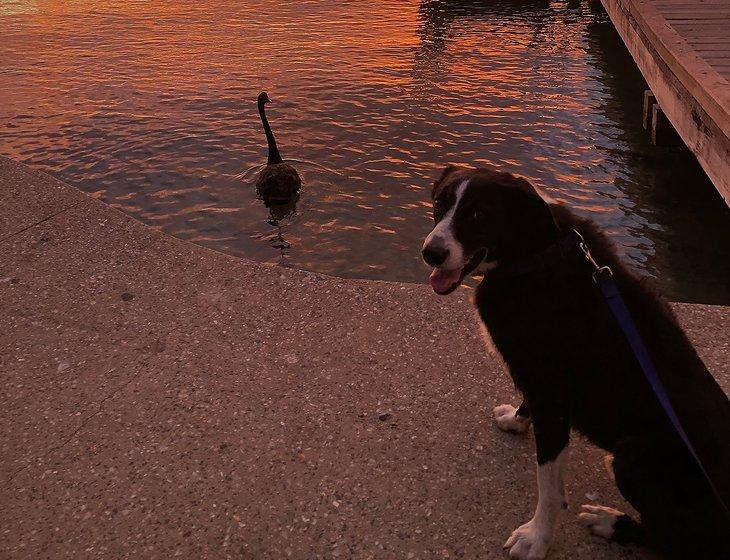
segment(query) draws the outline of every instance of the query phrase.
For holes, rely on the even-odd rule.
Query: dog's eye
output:
[[[484,214],[483,212],[479,210],[475,210],[472,215],[472,219],[475,221],[482,221],[484,218]]]

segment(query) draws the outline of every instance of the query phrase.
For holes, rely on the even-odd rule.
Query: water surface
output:
[[[643,81],[606,17],[591,14],[586,4],[536,0],[339,2],[328,0],[290,3],[267,1],[0,1],[0,153],[38,167],[171,234],[228,253],[342,276],[422,282],[428,274],[419,260],[420,242],[431,226],[427,193],[439,168],[449,162],[492,165],[524,175],[556,199],[595,219],[613,238],[632,267],[654,278],[668,298],[730,304],[730,223],[726,207],[687,150],[652,148],[640,124]],[[292,216],[270,216],[252,190],[257,166],[265,162],[266,148],[254,100],[263,89],[276,101],[268,111],[284,158],[294,161],[304,181],[302,196]]]

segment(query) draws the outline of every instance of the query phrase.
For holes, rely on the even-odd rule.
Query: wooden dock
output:
[[[730,0],[600,0],[651,89],[661,110],[685,143],[693,153],[728,205],[730,205]]]

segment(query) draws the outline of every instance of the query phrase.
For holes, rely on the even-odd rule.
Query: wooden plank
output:
[[[692,4],[690,5],[662,6],[657,6],[657,10],[662,13],[681,12],[696,10],[702,12],[709,12],[715,10],[720,11],[725,11],[729,9],[729,5],[702,5]]]
[[[720,50],[716,50],[706,49],[708,50],[698,49],[696,50],[698,57],[705,60],[713,58],[718,58],[730,56],[727,51],[730,50],[730,45],[727,49]]]
[[[719,14],[715,14],[692,11],[685,12],[680,12],[664,13],[662,14],[666,20],[685,20],[689,21],[704,20],[709,22],[724,23],[728,22],[730,19],[730,12]]]
[[[670,5],[661,5],[654,3],[658,11],[663,12],[679,11],[698,10],[706,12],[712,10],[727,10],[729,7],[728,3],[711,5],[705,4]]]
[[[652,4],[659,10],[674,10],[691,9],[691,8],[704,10],[713,8],[718,9],[728,9],[728,2],[708,3],[696,3],[674,4],[667,4],[660,2],[653,2]]]
[[[663,1],[659,0],[652,3],[658,8],[656,9],[661,9],[667,7],[682,7],[686,6],[701,7],[716,6],[714,7],[722,8],[727,7],[728,3],[723,0],[715,0],[703,2],[683,3],[675,3]]]
[[[708,25],[704,26],[700,26],[689,24],[672,24],[671,27],[678,31],[680,36],[687,36],[694,37],[698,36],[713,37],[721,37],[727,34],[727,26],[714,26]]]
[[[724,4],[709,5],[705,4],[689,6],[664,6],[660,5],[656,6],[657,11],[664,13],[668,13],[673,11],[678,12],[696,10],[700,11],[705,12],[713,10],[726,10],[728,6],[725,2]]]
[[[671,22],[671,26],[676,28],[678,26],[685,28],[699,28],[703,30],[711,31],[715,29],[722,31],[728,32],[730,20],[725,21],[714,19],[695,20],[687,18],[685,19],[678,19]]]
[[[693,39],[704,40],[708,40],[711,42],[715,40],[721,40],[726,39],[728,35],[727,31],[722,29],[712,30],[704,29],[700,27],[692,29],[693,32],[698,32],[698,35]]]
[[[714,13],[710,10],[706,11],[698,10],[682,10],[680,11],[663,11],[661,12],[664,17],[669,20],[678,19],[687,19],[691,20],[702,19],[721,22],[730,19],[730,10],[719,13]]]
[[[706,4],[694,3],[675,5],[663,5],[657,2],[653,2],[653,4],[657,10],[662,11],[683,10],[694,9],[706,11],[712,9],[716,9],[721,10],[728,9],[728,3],[712,4]]]
[[[703,15],[690,16],[688,15],[681,15],[683,16],[671,17],[664,17],[673,26],[676,24],[701,25],[704,27],[709,26],[711,27],[716,25],[721,26],[727,31],[730,27],[730,17],[720,18],[714,17],[710,17]]]
[[[730,10],[727,6],[723,7],[715,6],[678,6],[674,7],[670,7],[658,8],[658,11],[663,14],[686,13],[691,13],[693,12],[707,14],[716,14],[721,15],[728,12]]]
[[[708,5],[716,5],[727,6],[727,0],[699,0],[687,1],[675,2],[671,0],[655,0],[651,3],[658,6],[666,5],[671,6]]]
[[[720,60],[730,60],[730,54],[725,50],[707,50],[703,51],[701,50],[697,50],[699,57],[707,61]]]
[[[691,44],[694,39],[700,38],[701,30],[693,29],[686,29],[682,31],[681,35],[684,39],[686,43]],[[723,37],[719,36],[711,35],[713,36],[704,36],[712,39],[720,39]],[[678,32],[681,30],[677,30]]]
[[[698,45],[706,44],[711,45],[716,44],[720,45],[730,43],[730,36],[724,35],[717,37],[707,37],[703,36],[692,39],[693,44],[700,44]]]
[[[655,4],[658,11],[668,10],[675,9],[688,9],[692,8],[705,10],[708,9],[723,9],[727,8],[727,3],[723,2],[724,3],[710,4],[702,4],[687,6],[674,6],[663,4]]]
[[[674,22],[701,23],[699,22],[706,23],[730,26],[730,15],[725,16],[724,18],[708,17],[702,14],[692,14],[673,16],[669,16],[665,14],[663,18],[674,26]]]
[[[726,8],[703,8],[695,6],[689,7],[659,9],[660,13],[667,16],[696,15],[700,15],[708,17],[726,17],[730,13],[730,9]]]
[[[671,26],[675,28],[680,27],[684,29],[697,29],[701,31],[724,31],[726,35],[728,32],[728,22],[717,22],[709,21],[706,23],[700,23],[696,21],[688,20],[686,23],[681,21],[672,22]]]

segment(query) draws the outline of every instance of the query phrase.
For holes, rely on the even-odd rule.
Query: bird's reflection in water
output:
[[[291,197],[289,201],[283,204],[265,204],[269,212],[267,223],[277,228],[277,232],[271,239],[271,247],[279,250],[281,259],[285,258],[291,245],[284,237],[282,226],[286,221],[295,216],[297,212],[296,207],[299,200],[299,192]]]

